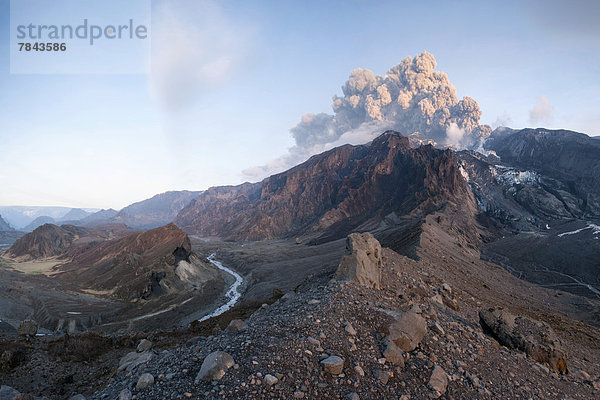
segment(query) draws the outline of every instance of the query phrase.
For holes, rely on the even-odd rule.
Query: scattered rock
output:
[[[345,331],[349,334],[353,336],[355,336],[357,333],[353,326],[348,321],[345,326]]]
[[[146,388],[151,385],[154,384],[154,376],[148,373],[143,373],[140,377],[137,382],[136,387],[137,390],[141,390]]]
[[[443,306],[444,304],[444,302],[442,296],[439,294],[437,294],[431,297],[431,302],[435,304],[437,304]]]
[[[264,381],[266,385],[271,386],[277,383],[278,382],[278,378],[275,377],[275,376],[268,374],[264,377]]]
[[[444,330],[438,322],[434,322],[430,327],[431,330],[436,333],[440,335],[445,335],[445,331]]]
[[[393,342],[402,350],[408,352],[414,350],[419,344],[427,332],[427,323],[425,319],[416,313],[410,312],[401,313],[401,315],[389,326],[389,339]]]
[[[36,400],[34,397],[28,394],[16,394],[12,400]]]
[[[300,391],[296,391],[295,393],[294,391],[294,398],[296,399],[300,399],[304,398],[305,395],[304,392]]]
[[[537,321],[521,316],[515,316],[506,311],[501,308],[490,308],[479,311],[480,322],[485,332],[489,333],[496,338],[502,344],[510,348],[515,348],[525,352],[529,356],[536,361],[547,366],[553,371],[561,373],[568,373],[567,362],[567,351],[561,341],[547,324],[543,322]]]
[[[459,311],[460,307],[458,302],[455,297],[450,293],[452,292],[443,291],[441,292],[443,303],[444,305],[455,311]]]
[[[146,339],[142,339],[138,345],[136,349],[137,352],[140,353],[150,350],[152,348],[153,344],[152,342]]]
[[[284,302],[294,299],[293,298],[297,295],[292,291],[285,293],[283,297],[280,300]]]
[[[358,376],[363,377],[364,377],[365,374],[363,368],[359,366],[358,365],[354,367],[354,370]]]
[[[118,400],[131,400],[132,398],[132,394],[130,390],[128,389],[124,389],[119,393],[119,397]]]
[[[335,276],[337,280],[354,280],[365,286],[381,289],[382,252],[380,243],[374,237],[371,233],[352,233],[347,237],[345,254],[338,268]]]
[[[220,380],[225,374],[227,370],[235,364],[234,359],[227,353],[221,351],[217,351],[208,355],[203,362],[200,371],[196,377],[196,381],[205,380]]]
[[[321,363],[323,366],[326,372],[336,375],[341,374],[343,369],[344,364],[344,360],[341,358],[337,356],[331,356],[321,361]]]
[[[373,371],[374,378],[375,377],[381,384],[385,385],[387,384],[390,377],[390,375],[388,371],[380,370],[381,369],[377,369]]]
[[[148,351],[141,353],[136,352],[131,352],[126,355],[120,360],[118,369],[118,373],[131,373],[134,369],[140,365],[144,364],[153,359],[153,353]]]
[[[22,321],[17,330],[18,334],[21,336],[27,336],[32,337],[36,335],[38,330],[38,326],[36,322],[32,320],[26,320]]]
[[[360,400],[360,399],[359,395],[355,392],[352,392],[347,394],[346,398],[350,400]]]
[[[591,376],[585,371],[583,370],[578,370],[574,372],[573,371],[572,376],[575,378],[581,381],[586,382],[592,382]]]
[[[84,395],[80,394],[76,394],[76,395],[70,397],[69,400],[86,400],[86,397]]]
[[[385,359],[395,365],[400,367],[404,367],[405,363],[404,362],[404,353],[394,342],[390,340],[386,340],[386,346],[384,352],[383,350],[383,355]]]
[[[307,339],[308,342],[316,346],[320,346],[320,344],[321,344],[319,340],[309,336]]]
[[[442,394],[446,392],[448,381],[448,377],[446,373],[440,365],[436,365],[433,371],[428,384],[431,389],[438,392]]]
[[[248,327],[247,323],[244,321],[240,319],[233,319],[229,324],[226,329],[226,331],[235,333],[245,331]]]
[[[450,285],[446,283],[443,283],[441,287],[441,291],[450,294],[452,294],[452,289]]]

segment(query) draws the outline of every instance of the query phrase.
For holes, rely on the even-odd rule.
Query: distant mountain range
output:
[[[4,215],[6,222],[21,231],[30,232],[43,225],[48,223],[61,225],[65,223],[83,226],[90,226],[114,223],[122,223],[136,229],[149,229],[165,225],[173,221],[182,208],[201,192],[197,191],[171,191],[156,195],[151,198],[131,204],[119,211],[112,209],[88,209],[55,207],[0,206],[0,214]]]
[[[149,199],[134,203],[124,208],[116,215],[109,222],[122,223],[137,229],[149,229],[165,225],[173,221],[180,210],[186,206],[190,201],[201,193],[197,191],[171,191],[156,195]]]
[[[38,217],[45,217],[44,221],[48,222],[52,221],[57,222],[78,220],[99,210],[90,208],[82,209],[63,207],[31,206],[0,206],[0,213],[9,224],[16,229],[21,230],[25,230],[24,228],[33,223]],[[31,230],[40,225],[38,224]]]
[[[0,214],[0,231],[9,231],[13,229],[2,217]]]

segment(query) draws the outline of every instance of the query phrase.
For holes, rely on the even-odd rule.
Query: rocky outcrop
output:
[[[335,275],[337,280],[353,280],[365,286],[381,289],[382,252],[380,243],[375,238],[372,234],[368,233],[353,233],[347,236],[345,253]]]
[[[493,335],[502,344],[510,348],[515,348],[525,352],[529,356],[536,361],[549,367],[551,370],[562,373],[568,373],[568,368],[567,364],[568,354],[566,349],[560,340],[553,331],[546,323],[533,320],[523,316],[516,316],[501,308],[489,308],[479,311],[480,322],[484,330]]]
[[[317,242],[345,237],[359,226],[369,223],[376,226],[392,213],[403,215],[418,210],[424,211],[431,210],[470,191],[461,176],[452,151],[436,149],[430,145],[412,149],[407,138],[396,132],[388,131],[372,141],[370,145],[353,146],[345,145],[312,157],[307,161],[287,171],[270,177],[259,183],[209,189],[196,198],[179,213],[175,222],[187,232],[202,235],[217,235],[225,238],[256,240],[295,237],[304,233],[318,233]]]

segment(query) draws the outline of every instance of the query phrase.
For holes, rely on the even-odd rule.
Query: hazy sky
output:
[[[243,182],[242,169],[267,163],[285,153],[294,143],[289,131],[306,112],[331,112],[331,100],[354,68],[363,67],[382,75],[404,58],[426,50],[436,55],[438,70],[446,72],[461,98],[467,95],[477,100],[483,112],[482,122],[494,126],[565,128],[600,136],[600,1],[435,1],[411,2],[395,1],[152,1],[152,73],[144,74],[11,75],[9,65],[9,0],[0,1],[0,205],[56,205],[118,209],[163,191],[179,189],[201,190],[210,186]]]

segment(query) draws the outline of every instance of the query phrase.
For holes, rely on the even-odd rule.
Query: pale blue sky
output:
[[[571,129],[600,136],[600,53],[599,2],[571,1],[462,1],[384,2],[362,1],[156,1],[152,3],[152,72],[147,75],[11,75],[9,65],[9,0],[0,1],[0,205],[58,205],[117,209],[165,190],[182,189],[199,190],[214,185],[241,183],[244,179],[241,170],[278,158],[294,144],[288,130],[307,112],[331,112],[331,100],[354,68],[363,67],[382,75],[404,58],[426,50],[436,55],[438,70],[446,72],[460,96],[472,96],[483,110],[482,122],[494,125],[502,122],[514,128],[534,126]],[[543,120],[530,121],[530,113],[542,96],[550,102]]]

